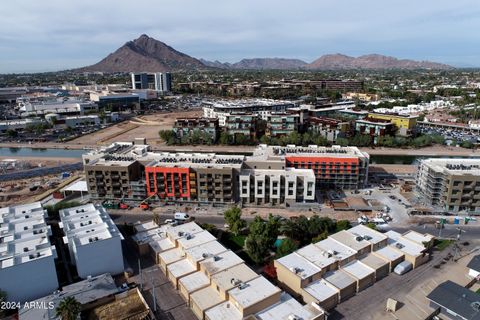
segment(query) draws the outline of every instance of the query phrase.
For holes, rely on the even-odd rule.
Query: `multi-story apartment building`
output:
[[[55,265],[56,249],[50,242],[49,238],[52,234],[51,229],[45,222],[47,215],[40,202],[9,207],[0,209],[0,288],[7,293],[7,301],[22,302],[30,301],[55,291],[58,287],[58,283]]]
[[[332,118],[322,117],[309,117],[308,120],[309,130],[313,132],[321,134],[324,137],[329,141],[334,142],[337,138],[344,137],[349,133],[350,128],[350,124],[349,122],[336,119]]]
[[[293,132],[298,131],[300,124],[300,115],[291,113],[275,113],[277,112],[267,115],[265,135],[269,137],[273,137],[286,136]]]
[[[134,183],[141,179],[142,167],[140,163],[132,157],[128,157],[106,156],[107,157],[94,160],[84,165],[86,175],[88,190],[92,198],[119,199],[143,199],[145,194],[144,187],[139,187]]]
[[[165,153],[158,155],[155,160],[145,166],[146,183],[148,196],[158,195],[159,198],[168,201],[192,201],[218,203],[231,203],[237,201],[237,177],[243,162],[244,156],[205,154]]]
[[[408,115],[403,115],[392,113],[393,114],[373,113],[369,113],[367,117],[371,120],[384,120],[389,121],[397,128],[396,134],[402,136],[409,136],[413,134],[417,123],[418,116]]]
[[[286,147],[259,145],[255,151],[253,156],[246,159],[246,166],[251,169],[282,169],[286,168],[307,169],[313,170],[316,178],[316,188],[330,188],[355,189],[363,188],[367,180],[368,174],[369,154],[360,151],[357,147],[342,147],[338,146],[328,147],[321,147],[314,145],[306,147],[297,147],[293,145],[287,145]]]
[[[205,101],[203,109],[204,114],[203,116],[207,118],[218,118],[220,127],[224,127],[226,124],[226,116],[232,113],[250,113],[257,116],[263,120],[267,120],[267,116],[273,112],[285,112],[289,107],[294,107],[294,103],[287,101],[264,99],[239,99],[237,100],[225,100]]]
[[[480,159],[426,159],[419,162],[416,177],[418,191],[428,204],[435,206],[443,210],[456,212],[461,211],[476,212],[480,212]]]
[[[114,223],[103,207],[90,204],[81,206],[60,210],[60,217],[61,221],[60,226],[63,230],[65,234],[64,241],[68,246],[71,258],[77,269],[78,275],[82,278],[99,275],[105,273],[118,274],[124,271],[122,244],[123,237]]]
[[[311,169],[301,169],[288,168],[279,170],[265,169],[245,169],[240,173],[239,180],[239,196],[242,204],[267,205],[290,205],[296,203],[300,203],[311,202],[315,200],[315,175]]]
[[[150,89],[161,92],[170,92],[172,85],[172,79],[171,74],[167,72],[168,73],[131,73],[132,89]]]
[[[202,140],[206,138],[212,143],[216,142],[218,138],[219,128],[218,119],[212,118],[196,118],[177,118],[174,124],[173,130],[176,139],[181,140],[186,139],[191,142],[193,134],[200,134],[200,139],[202,143],[208,142]]]
[[[238,112],[234,112],[236,113],[225,114],[225,123],[224,127],[225,131],[228,135],[233,136],[235,140],[240,136],[245,137],[250,141],[255,141],[258,132],[257,128],[258,116],[252,113]]]
[[[216,203],[220,204],[237,202],[240,197],[245,204],[277,205],[308,202],[314,200],[315,189],[328,188],[358,189],[363,187],[367,180],[369,155],[361,152],[355,147],[343,147],[335,146],[330,148],[314,146],[298,147],[291,145],[284,147],[261,145],[255,149],[253,156],[186,153],[150,152],[148,146],[141,144],[116,143],[112,146],[88,153],[83,158],[89,191],[93,198],[104,199],[133,199],[140,200],[155,196],[166,201],[187,201]],[[267,194],[260,195],[256,182],[261,180],[270,183]],[[240,189],[239,179],[245,184],[246,192]],[[274,192],[277,183],[279,187],[278,194]]]
[[[394,135],[396,131],[396,127],[391,121],[382,119],[371,118],[367,118],[358,120],[355,121],[355,131],[361,134],[370,136],[374,144],[378,143],[380,137],[383,137],[389,135]]]

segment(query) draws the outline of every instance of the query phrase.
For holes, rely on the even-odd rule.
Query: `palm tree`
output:
[[[81,308],[81,304],[72,296],[73,297],[67,297],[60,302],[56,309],[56,316],[62,319],[63,320],[76,320],[78,316],[80,313]]]

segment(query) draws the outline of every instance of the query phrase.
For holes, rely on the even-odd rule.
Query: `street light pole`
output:
[[[154,283],[152,274],[150,274],[150,278],[152,287],[153,295],[154,312],[156,315],[157,311],[156,295],[155,293],[155,285]]]
[[[138,261],[138,265],[140,277],[140,287],[142,291],[143,289],[143,276],[141,266],[141,262],[139,257]]]

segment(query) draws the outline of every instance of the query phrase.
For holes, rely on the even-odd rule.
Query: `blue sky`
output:
[[[168,44],[178,50],[197,58],[234,62],[243,58],[266,57],[298,58],[310,62],[324,54],[339,53],[355,56],[372,53],[378,53],[397,57],[442,62],[458,66],[480,66],[480,2],[476,0],[401,0],[315,0],[299,0],[293,1],[275,0],[173,0],[138,0],[134,1],[110,0],[85,0],[72,2],[63,0],[18,0],[2,2],[0,25],[0,73],[53,71],[89,65],[95,63],[128,41],[136,38],[144,33]]]

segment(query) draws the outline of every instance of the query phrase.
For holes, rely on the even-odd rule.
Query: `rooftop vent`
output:
[[[178,234],[179,237],[181,237],[185,234],[184,233],[183,231],[179,231]]]
[[[372,237],[368,235],[364,235],[363,238],[363,239],[367,240],[371,240],[372,238]]]
[[[365,239],[361,236],[356,236],[355,240],[358,242],[360,242]]]
[[[399,249],[405,248],[404,247],[404,245],[400,243],[396,243],[395,246]]]
[[[290,314],[287,319],[290,320],[302,320],[302,318],[294,314]]]
[[[217,256],[214,256],[213,259],[214,261],[218,261],[221,260],[221,257]]]

